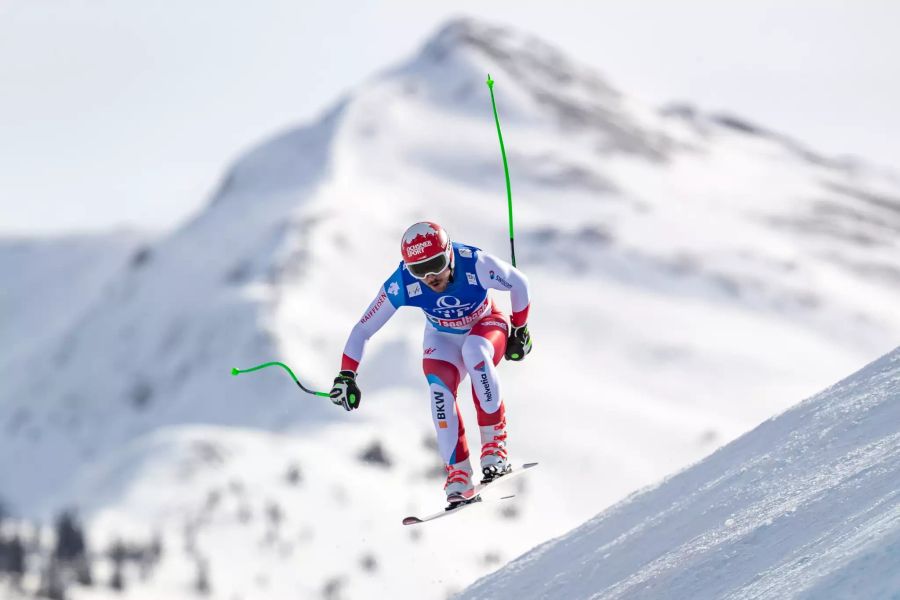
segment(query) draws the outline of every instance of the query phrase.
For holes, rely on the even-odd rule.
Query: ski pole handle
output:
[[[234,376],[241,374],[255,371],[272,366],[279,366],[286,370],[287,372],[298,386],[305,392],[314,395],[322,397],[330,398],[330,394],[326,392],[315,391],[307,388],[299,381],[291,369],[286,364],[275,361],[273,362],[264,363],[248,369],[242,369],[232,368],[231,373]]]

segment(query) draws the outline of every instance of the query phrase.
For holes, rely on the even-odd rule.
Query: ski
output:
[[[507,500],[515,497],[515,494],[510,494],[504,495],[498,498],[484,498],[481,493],[498,482],[507,481],[519,475],[536,466],[538,463],[534,462],[524,464],[499,477],[484,483],[480,483],[475,486],[474,494],[472,498],[467,500],[451,504],[441,511],[423,517],[411,516],[407,516],[402,520],[403,525],[414,525],[441,518],[449,515],[458,513],[468,507],[483,504],[485,500]]]
[[[538,465],[537,461],[536,462],[526,463],[513,467],[512,470],[501,476],[487,482],[476,484],[474,487],[475,495],[478,495],[489,486],[501,481],[508,481],[513,478]]]

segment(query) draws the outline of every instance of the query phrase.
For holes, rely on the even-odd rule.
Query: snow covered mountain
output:
[[[505,598],[675,598],[747,599],[752,598],[895,598],[900,590],[900,347],[837,384],[762,425],[693,466],[649,489],[630,497],[563,536],[535,548],[464,591],[459,598],[499,600]]]
[[[0,278],[4,283],[0,292],[0,366],[17,357],[26,356],[34,349],[55,341],[70,328],[81,313],[101,297],[106,285],[115,274],[132,256],[145,237],[139,233],[127,231],[116,231],[105,235],[72,235],[48,239],[0,238]]]
[[[892,348],[900,336],[899,183],[894,175],[835,161],[733,116],[708,115],[681,105],[658,111],[630,99],[593,72],[538,39],[464,19],[445,26],[410,60],[363,83],[312,124],[284,132],[243,157],[228,171],[208,208],[170,235],[138,250],[100,294],[71,292],[78,316],[0,363],[0,498],[19,514],[43,519],[64,506],[79,506],[101,543],[125,532],[160,533],[169,550],[156,577],[132,589],[136,596],[184,598],[196,563],[208,564],[214,597],[269,598],[328,595],[441,598],[550,536],[558,536],[619,498],[701,457],[844,372]],[[361,409],[350,415],[298,390],[283,373],[266,370],[233,379],[229,369],[284,359],[310,388],[328,389],[350,328],[398,261],[398,237],[410,222],[427,218],[442,223],[454,237],[505,257],[508,248],[504,180],[486,86],[487,72],[493,76],[509,156],[516,214],[517,260],[534,285],[532,327],[536,347],[525,366],[504,364],[512,456],[543,463],[512,505],[410,531],[398,526],[403,515],[441,505],[442,491],[420,363],[422,317],[402,310],[369,346],[359,377],[364,396]],[[460,403],[465,420],[475,422],[464,384]]]

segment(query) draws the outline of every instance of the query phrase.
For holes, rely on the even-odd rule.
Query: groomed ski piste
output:
[[[887,599],[900,597],[900,347],[837,384],[763,424],[697,464],[651,488],[634,495],[563,536],[535,548],[461,593],[459,599],[654,599],[714,599],[745,600],[767,598]]]

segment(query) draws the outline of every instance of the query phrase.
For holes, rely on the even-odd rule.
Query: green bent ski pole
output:
[[[512,198],[509,173],[506,155],[495,101],[493,91],[493,86],[494,82],[488,73],[487,83],[490,93],[492,105],[501,151],[505,176],[508,201],[509,232],[511,251],[511,262],[514,267],[516,266],[514,243],[513,212]]]
[[[234,376],[244,373],[255,371],[272,366],[279,366],[286,370],[287,372],[299,387],[305,392],[314,395],[324,397],[330,397],[329,393],[311,390],[302,385],[293,372],[285,363],[275,361],[277,362],[270,362],[258,365],[254,367],[246,369],[242,369],[232,368],[231,373]]]

